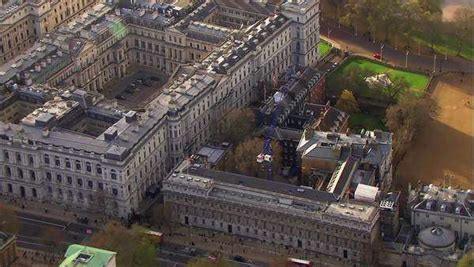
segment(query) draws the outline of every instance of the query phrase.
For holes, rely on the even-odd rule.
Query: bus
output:
[[[312,261],[305,260],[293,258],[288,258],[287,263],[287,267],[313,267],[313,265]]]
[[[156,247],[160,245],[163,241],[163,233],[155,231],[149,230],[145,230],[144,233],[145,235]]]

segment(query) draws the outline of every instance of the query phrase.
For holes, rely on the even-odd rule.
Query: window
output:
[[[71,176],[67,176],[67,182],[70,186],[72,183],[72,177]]]
[[[65,164],[66,168],[70,168],[69,169],[71,168],[71,163],[69,158],[65,158]]]
[[[50,162],[49,155],[44,155],[44,163],[46,164],[50,164]]]
[[[18,174],[18,177],[21,179],[25,178],[24,177],[23,170],[19,168],[17,170]]]
[[[60,183],[62,182],[62,176],[59,174],[57,174],[57,182]]]
[[[112,191],[113,195],[117,196],[118,194],[118,190],[115,188],[113,188]]]
[[[30,179],[33,181],[37,180],[36,179],[36,175],[35,171],[31,170],[30,171]]]
[[[101,190],[105,189],[104,188],[103,183],[98,182],[100,183],[98,183],[98,188]]]
[[[50,182],[51,182],[52,176],[50,172],[46,172],[46,179]]]
[[[4,153],[5,160],[6,158],[8,161],[9,157],[9,153],[10,152],[6,151]]]
[[[30,165],[34,165],[34,160],[33,156],[30,155],[29,158],[29,163]]]
[[[60,160],[58,156],[55,156],[55,164],[58,168],[60,165]]]
[[[80,178],[78,178],[77,181],[78,186],[81,187],[83,186],[83,180]]]
[[[96,170],[97,174],[102,174],[102,169],[100,164],[99,163],[96,167]]]
[[[22,161],[21,154],[20,153],[16,153],[16,159],[18,163],[21,163]]]
[[[81,164],[79,160],[77,160],[75,161],[76,169],[77,170],[81,170]]]
[[[11,171],[10,167],[6,166],[5,169],[5,171],[8,177],[12,176],[11,175]]]
[[[115,170],[111,170],[111,179],[113,180],[117,180],[117,175]]]
[[[91,172],[92,170],[91,163],[90,162],[86,162],[86,170],[87,172]]]
[[[93,188],[93,181],[89,180],[88,182],[88,186],[89,188]]]

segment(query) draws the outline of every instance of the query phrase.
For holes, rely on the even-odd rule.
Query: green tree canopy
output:
[[[239,173],[245,175],[256,177],[266,178],[266,172],[262,170],[262,163],[258,163],[256,159],[257,157],[262,151],[264,139],[255,137],[257,138],[250,139],[238,145],[233,152],[225,161],[222,167],[223,170],[233,172]],[[278,170],[282,165],[282,152],[281,147],[277,140],[273,140],[271,146],[272,144],[273,156],[273,170]]]
[[[87,245],[112,251],[117,252],[117,266],[144,267],[154,267],[158,265],[154,246],[142,233],[143,229],[135,225],[130,229],[127,228],[116,222],[109,222],[101,231],[94,235]]]
[[[359,108],[358,103],[353,94],[352,91],[348,90],[343,90],[335,106],[336,108],[351,114],[360,112]]]
[[[20,225],[15,212],[14,208],[6,204],[0,203],[0,231],[12,234],[16,234],[18,233],[20,229]]]
[[[393,143],[394,155],[394,159],[395,167],[400,162],[410,145],[412,144],[420,130],[431,120],[431,117],[437,114],[438,106],[434,100],[428,96],[420,98],[410,93],[406,93],[400,97],[398,103],[389,107],[386,112],[386,125],[390,131],[394,133]]]
[[[249,137],[254,130],[256,126],[256,122],[255,115],[252,110],[247,108],[245,109],[235,109],[230,111],[222,120],[219,125],[220,129],[220,133],[219,140],[230,142],[235,145],[240,143]]]

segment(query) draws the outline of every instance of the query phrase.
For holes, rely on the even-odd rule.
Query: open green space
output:
[[[331,52],[332,46],[330,44],[323,40],[322,39],[319,43],[319,48],[320,58],[324,58],[325,57]]]
[[[354,57],[347,60],[333,72],[328,76],[328,91],[338,95],[342,89],[348,89],[357,92],[357,91],[363,96],[370,97],[372,98],[378,94],[382,94],[380,92],[376,92],[366,86],[359,85],[358,88],[341,88],[341,86],[347,86],[344,80],[346,81],[352,69],[356,69],[363,70],[377,74],[387,74],[391,80],[398,78],[403,78],[407,83],[411,91],[418,95],[422,95],[428,84],[430,79],[429,77],[423,74],[394,69],[384,64],[375,62],[374,61],[358,57]]]
[[[377,130],[375,129],[383,130],[387,130],[382,120],[379,118],[375,116],[361,113],[355,113],[350,116],[349,122],[349,126],[352,130],[354,132],[359,132],[363,129],[368,130]]]
[[[433,40],[433,48],[436,53],[441,54],[438,56],[445,56],[447,51],[448,57],[453,56],[459,56],[470,60],[474,60],[474,44],[463,40],[459,40],[456,36],[448,34],[441,34],[436,36]],[[419,43],[425,47],[431,47],[431,37],[425,33],[417,33],[413,38],[416,44],[411,44],[416,47]]]

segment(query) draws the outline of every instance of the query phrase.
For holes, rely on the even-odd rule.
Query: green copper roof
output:
[[[88,267],[102,267],[106,266],[109,262],[117,253],[92,247],[85,246],[81,245],[74,244],[69,246],[65,254],[65,260],[61,263],[59,267],[79,267],[83,266]]]

